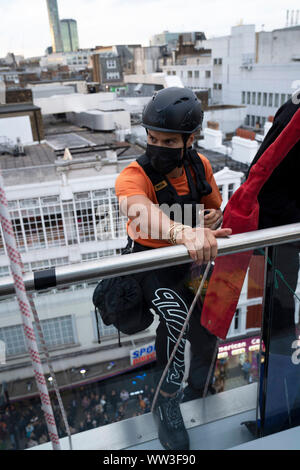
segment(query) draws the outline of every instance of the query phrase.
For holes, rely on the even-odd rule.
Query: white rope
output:
[[[24,331],[27,346],[30,357],[35,378],[40,397],[50,439],[52,443],[53,450],[61,450],[60,443],[52,407],[41,361],[32,322],[32,310],[26,292],[24,283],[22,270],[23,266],[20,254],[17,248],[15,236],[12,225],[4,188],[4,184],[2,176],[0,171],[0,218],[3,231],[3,235],[9,258],[17,299],[19,305]]]

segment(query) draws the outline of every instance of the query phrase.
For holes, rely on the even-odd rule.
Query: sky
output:
[[[58,4],[60,19],[71,18],[77,20],[80,48],[91,48],[97,45],[126,44],[140,44],[147,46],[152,35],[160,33],[166,30],[174,32],[183,31],[203,31],[207,38],[229,35],[231,27],[240,23],[256,25],[256,31],[264,30],[268,31],[286,26],[286,9],[293,10],[300,9],[299,0],[58,0]],[[28,57],[44,55],[45,50],[51,43],[49,24],[46,0],[0,0],[0,57],[5,57],[8,51]]]

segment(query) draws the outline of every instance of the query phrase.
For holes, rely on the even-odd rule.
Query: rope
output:
[[[57,398],[59,406],[61,412],[65,427],[69,440],[69,445],[71,451],[72,449],[72,443],[71,434],[66,414],[62,400],[57,382],[54,370],[52,364],[47,346],[44,337],[40,322],[35,306],[34,301],[31,294],[28,294],[29,301],[31,306],[37,330],[41,344],[43,352],[44,353],[49,370],[51,376],[53,380],[53,385]]]
[[[289,290],[300,303],[300,299],[296,293],[291,287],[285,279],[281,271],[277,269],[275,269],[274,272],[274,284],[276,289],[278,289],[279,288],[277,276],[280,278]],[[267,261],[270,266],[272,266],[272,263],[269,257],[267,257]],[[259,252],[264,255],[265,255],[264,250],[260,248]]]
[[[45,379],[32,322],[32,310],[26,294],[22,271],[22,263],[19,251],[18,251],[15,237],[10,217],[4,186],[3,178],[0,171],[0,219],[3,230],[3,234],[9,258],[18,304],[20,309],[26,342],[32,365],[37,387],[40,397],[47,427],[50,439],[52,443],[53,450],[61,450],[59,438],[47,386]]]

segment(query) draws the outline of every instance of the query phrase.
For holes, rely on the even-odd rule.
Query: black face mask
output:
[[[182,156],[182,148],[172,148],[156,146],[147,144],[146,151],[146,155],[149,157],[151,164],[156,171],[164,175],[169,173],[176,168],[181,167],[183,163]]]

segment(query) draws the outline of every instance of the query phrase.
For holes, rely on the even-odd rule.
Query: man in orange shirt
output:
[[[192,149],[195,132],[202,126],[203,114],[200,103],[192,91],[185,88],[171,87],[160,91],[154,95],[143,112],[143,124],[147,133],[147,146],[146,153],[133,162],[120,173],[115,186],[121,209],[129,218],[127,229],[129,237],[134,243],[133,252],[184,243],[192,260],[200,264],[214,260],[217,254],[217,242],[215,238],[230,235],[231,229],[212,230],[223,219],[220,207],[222,200],[208,160]],[[179,405],[181,397],[179,392],[184,373],[184,351],[187,338],[191,344],[191,360],[187,391],[187,396],[194,398],[202,396],[208,372],[215,350],[216,338],[200,325],[200,310],[195,308],[190,320],[188,328],[180,343],[161,388],[154,412],[154,417],[158,427],[159,439],[165,449],[189,449],[189,438],[183,422]],[[149,307],[159,315],[160,321],[157,331],[156,344],[157,362],[160,374],[167,363],[178,338],[193,298],[192,292],[187,288],[186,283],[190,276],[190,264],[161,269],[135,275],[142,287],[145,299]],[[204,227],[199,227],[199,216],[200,202],[204,211]]]

